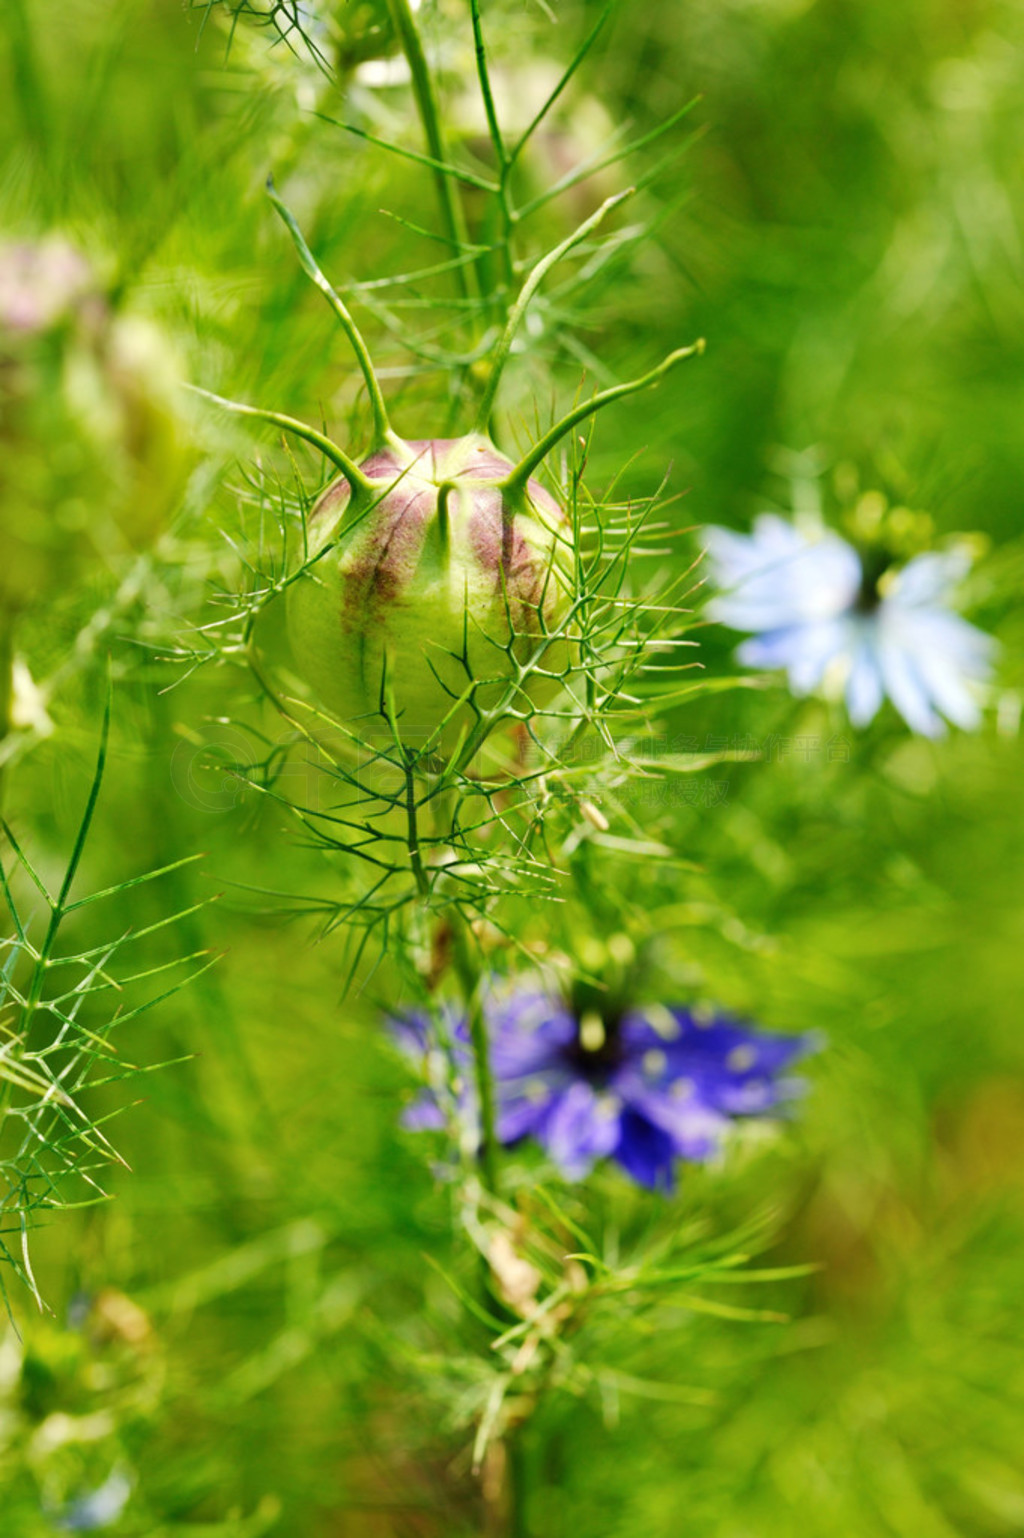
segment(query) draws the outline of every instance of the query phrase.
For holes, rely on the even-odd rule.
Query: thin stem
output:
[[[7,23],[11,44],[13,65],[11,79],[15,101],[20,110],[26,139],[37,151],[45,165],[50,145],[49,126],[53,121],[46,89],[40,69],[33,29],[25,0],[13,0],[7,9]],[[50,178],[38,177],[37,182],[45,186]]]
[[[558,181],[550,185],[516,212],[518,219],[524,220],[547,203],[572,187],[645,147],[662,136],[691,111],[700,98],[695,98],[649,133],[606,155],[584,161]]]
[[[374,484],[347,454],[323,434],[303,423],[286,415],[232,401],[190,383],[186,389],[234,414],[254,418],[278,427],[300,438],[314,446],[342,472],[349,481],[354,504],[376,494]]]
[[[503,173],[507,162],[507,157],[497,117],[490,81],[483,35],[479,0],[470,0],[477,70],[488,126],[500,173]]]
[[[398,157],[429,168],[438,175],[476,188],[487,193],[494,193],[497,189],[496,183],[490,180],[431,156],[427,156],[362,129],[355,125],[331,117],[322,113],[314,113],[323,121]],[[464,246],[469,250],[475,249],[470,242],[452,239],[450,232],[444,236],[434,234],[429,237],[442,242],[449,246]],[[381,210],[382,214],[395,217],[386,210]]]
[[[617,0],[612,0],[601,14],[557,84],[521,135],[508,156],[507,165],[510,170],[545,117],[569,83],[593,45],[615,7]]]
[[[514,221],[509,184],[512,160],[505,147],[498,120],[492,90],[484,40],[479,0],[470,0],[478,78],[491,140],[499,173],[499,186],[497,195],[502,226],[501,250],[506,284],[510,287],[514,277],[511,243]]]
[[[448,175],[440,168],[446,161],[438,100],[422,44],[408,0],[388,0],[388,8],[411,73],[413,90],[431,159],[437,163],[434,170],[435,186],[442,218],[450,242],[457,250],[467,245],[467,234],[463,210]],[[470,297],[465,269],[457,268],[456,278],[462,297]]]
[[[79,825],[72,851],[57,897],[49,897],[50,916],[41,946],[36,956],[33,971],[23,1006],[20,1025],[22,1047],[28,1041],[29,1029],[41,1002],[51,956],[63,920],[69,908],[68,899],[82,856],[91,825],[105,769],[111,717],[112,692],[109,681],[96,764],[83,816]]]
[[[601,409],[606,405],[659,383],[663,376],[683,360],[704,353],[706,341],[702,338],[689,347],[678,349],[667,356],[655,369],[635,380],[599,392],[588,401],[581,403],[551,428],[519,463],[501,484],[506,491],[514,493],[523,489],[529,478],[564,435],[580,422]]]
[[[315,260],[293,216],[276,192],[272,178],[267,178],[267,193],[272,203],[288,230],[296,249],[302,269],[324,295],[339,321],[354,352],[368,392],[373,418],[374,448],[380,447],[394,440],[387,413],[386,406],[367,346],[350,312]]]
[[[12,726],[14,646],[14,617],[12,611],[0,607],[0,752]],[[2,812],[4,784],[4,764],[0,758],[0,810]]]
[[[419,839],[417,816],[416,787],[413,756],[407,752],[404,766],[406,783],[405,807],[407,822],[407,844],[411,866],[419,896],[426,897],[429,893],[429,883],[423,862]]]
[[[570,251],[584,240],[604,219],[611,210],[632,195],[634,189],[630,188],[609,198],[565,240],[545,255],[530,272],[510,313],[505,330],[497,345],[488,383],[479,408],[475,431],[487,432],[503,370],[507,362],[517,332],[534,294],[549,271]]]
[[[461,913],[455,909],[451,916],[454,941],[454,959],[464,996],[470,1040],[473,1054],[479,1111],[481,1175],[486,1188],[493,1193],[497,1188],[497,1145],[495,1092],[486,1022],[481,996],[483,979],[476,962],[469,930]]]
[[[522,1440],[523,1432],[521,1427],[511,1429],[505,1436],[506,1473],[506,1505],[508,1538],[528,1538],[525,1497],[526,1481],[526,1467]]]

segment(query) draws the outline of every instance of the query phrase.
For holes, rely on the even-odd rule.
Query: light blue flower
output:
[[[102,1485],[71,1502],[54,1516],[54,1525],[60,1530],[72,1532],[94,1531],[112,1525],[120,1518],[130,1497],[132,1489],[131,1481],[124,1470],[115,1468]]]
[[[774,514],[759,516],[750,536],[714,526],[703,531],[714,581],[720,592],[708,605],[708,617],[733,629],[755,633],[738,649],[739,660],[748,667],[785,669],[792,691],[800,696],[820,689],[831,697],[843,694],[852,723],[866,726],[887,696],[912,730],[930,738],[943,734],[946,720],[966,730],[977,729],[981,718],[979,694],[990,676],[995,642],[952,611],[951,594],[970,564],[961,552],[931,552],[914,557],[905,566],[874,573],[852,546],[831,531],[812,537]]]

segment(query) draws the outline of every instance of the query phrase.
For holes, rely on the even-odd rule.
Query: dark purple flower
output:
[[[568,1180],[583,1179],[599,1158],[612,1157],[639,1185],[663,1191],[672,1189],[675,1160],[702,1161],[714,1155],[733,1119],[772,1113],[801,1090],[800,1080],[784,1077],[790,1065],[817,1045],[813,1036],[771,1035],[720,1017],[706,1021],[682,1007],[637,1006],[607,1017],[589,1010],[579,1014],[544,990],[521,988],[508,993],[492,992],[486,1006],[498,1110],[497,1133],[503,1145],[534,1137]],[[459,1120],[476,1137],[476,1106],[471,1055],[464,1021],[448,1012],[438,1034],[424,1013],[392,1022],[403,1050],[427,1060],[432,1085],[405,1114],[405,1125],[419,1131]]]

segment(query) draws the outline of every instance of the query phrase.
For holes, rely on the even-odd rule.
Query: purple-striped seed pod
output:
[[[394,437],[359,466],[367,484],[353,488],[342,475],[323,492],[309,516],[310,565],[288,591],[288,627],[295,664],[323,708],[362,737],[373,741],[392,736],[391,718],[404,744],[447,752],[472,728],[478,714],[501,705],[513,716],[554,690],[567,653],[560,629],[567,606],[569,522],[554,498],[534,480],[507,485],[514,467],[485,436],[475,434],[460,438],[403,442]]]

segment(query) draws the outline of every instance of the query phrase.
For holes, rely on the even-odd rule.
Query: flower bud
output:
[[[360,467],[370,486],[352,487],[340,476],[324,491],[309,517],[310,564],[289,590],[288,627],[296,666],[325,708],[366,739],[390,736],[387,717],[393,703],[397,728],[404,743],[449,752],[481,711],[495,708],[522,664],[535,657],[540,669],[557,673],[565,664],[565,642],[545,643],[544,636],[558,628],[566,607],[566,519],[555,500],[533,480],[514,490],[504,484],[514,467],[484,436],[472,435],[457,439],[399,442],[373,453]],[[531,677],[508,705],[524,711],[553,681]]]

